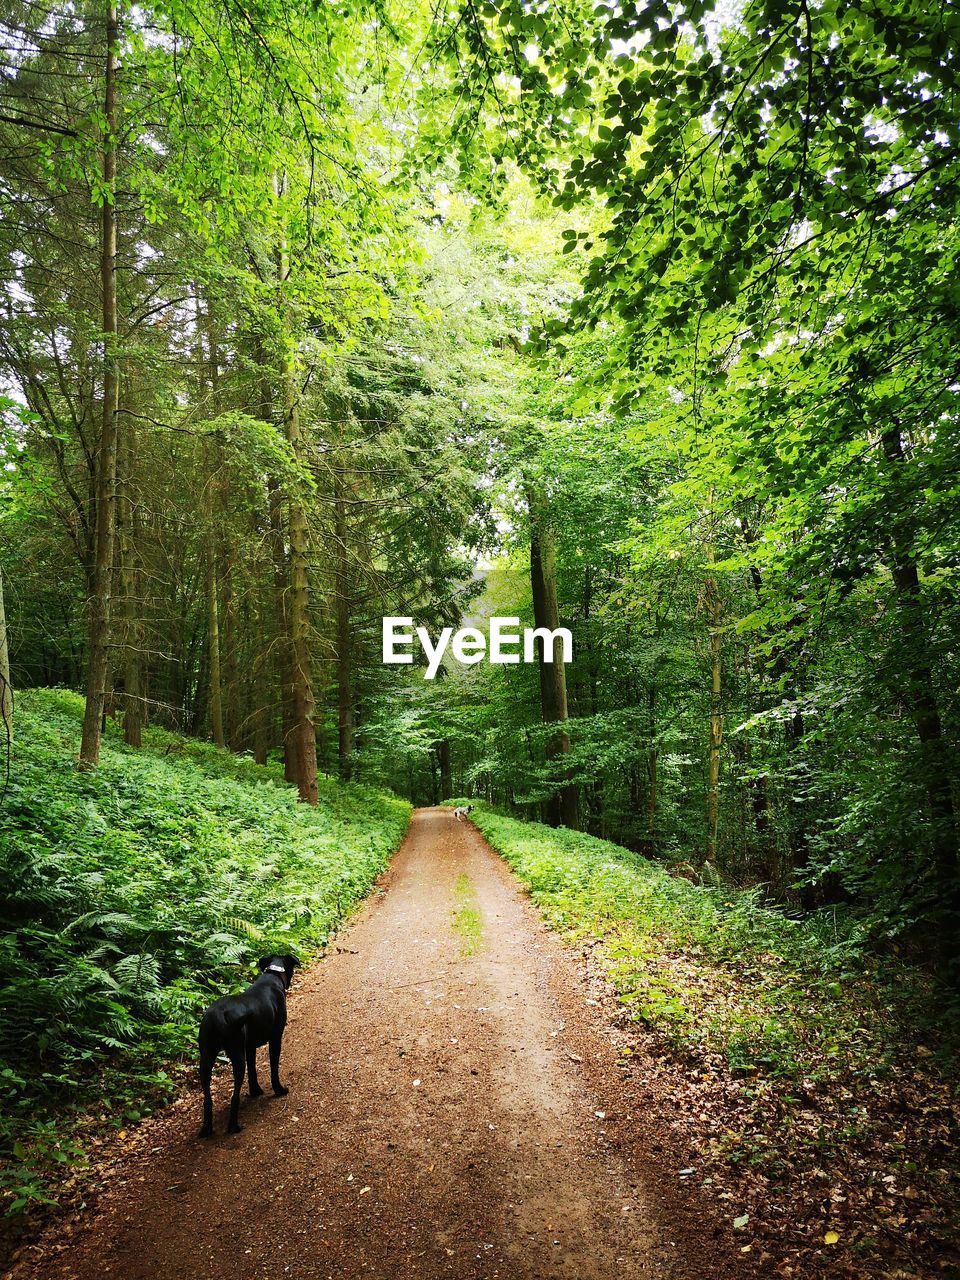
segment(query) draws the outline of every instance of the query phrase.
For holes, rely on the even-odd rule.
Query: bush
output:
[[[192,1050],[197,1014],[215,996],[246,985],[251,960],[269,950],[314,954],[367,892],[406,829],[411,806],[390,794],[321,778],[318,807],[301,806],[277,767],[261,768],[250,760],[162,731],[149,732],[142,752],[133,752],[109,735],[98,770],[80,774],[74,767],[83,702],[66,691],[33,691],[19,695],[12,774],[0,811],[0,1132],[5,1164],[0,1183],[14,1212],[45,1196],[45,1172],[54,1164],[79,1156],[68,1125],[52,1123],[68,1107],[79,1112],[95,1097],[163,1097],[172,1084],[155,1066]],[[126,1118],[140,1114],[131,1101]]]
[[[723,1055],[734,1074],[828,1081],[850,1073],[879,1073],[898,1055],[909,1061],[920,1032],[935,1045],[943,1068],[954,1071],[958,1028],[955,1005],[922,971],[871,951],[865,944],[862,925],[831,910],[797,920],[764,902],[759,892],[693,883],[634,853],[583,833],[514,820],[480,803],[472,818],[493,846],[513,868],[551,924],[571,940],[593,946],[629,1018],[648,1026],[676,1050]]]

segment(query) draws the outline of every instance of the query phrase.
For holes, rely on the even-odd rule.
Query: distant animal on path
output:
[[[474,805],[468,805],[466,806],[457,806],[454,810],[454,815],[457,821],[463,821],[474,809]]]
[[[261,1096],[264,1091],[259,1085],[256,1067],[256,1051],[261,1045],[268,1044],[272,1088],[275,1095],[284,1097],[289,1091],[280,1083],[279,1066],[283,1035],[287,1020],[286,995],[299,962],[295,957],[271,955],[259,959],[260,976],[241,994],[221,998],[208,1008],[201,1019],[199,1030],[199,1071],[204,1096],[201,1138],[213,1136],[213,1116],[211,1082],[213,1068],[220,1052],[225,1052],[233,1067],[233,1088],[227,1133],[241,1132],[238,1116],[240,1095],[246,1069],[251,1097]]]

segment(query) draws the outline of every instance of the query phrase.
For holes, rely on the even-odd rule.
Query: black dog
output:
[[[240,1094],[246,1066],[251,1097],[261,1096],[264,1092],[257,1081],[256,1052],[258,1047],[269,1043],[271,1085],[275,1095],[284,1096],[289,1092],[279,1080],[279,1064],[283,1035],[287,1020],[286,994],[299,961],[290,956],[266,956],[259,960],[260,976],[240,995],[221,998],[208,1008],[202,1018],[199,1029],[200,1076],[204,1095],[203,1124],[199,1137],[210,1137],[213,1133],[211,1078],[214,1065],[221,1050],[225,1051],[233,1067],[233,1087],[228,1128],[229,1133],[241,1132],[238,1116]]]

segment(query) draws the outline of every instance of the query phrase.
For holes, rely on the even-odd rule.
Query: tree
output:
[[[119,405],[120,377],[119,335],[117,303],[117,219],[116,190],[118,133],[117,79],[120,33],[117,7],[114,0],[108,0],[106,11],[101,187],[99,197],[101,208],[101,263],[103,360],[102,419],[96,465],[94,519],[94,548],[91,572],[91,592],[88,602],[89,618],[86,702],[79,758],[81,768],[95,767],[99,759],[100,739],[110,659],[110,635],[116,508],[117,421]]]
[[[8,750],[13,738],[13,688],[11,680],[10,660],[3,587],[3,576],[0,570],[0,716]]]
[[[557,596],[555,539],[544,497],[534,485],[528,485],[526,491],[530,520],[530,567],[534,620],[537,629],[550,633],[556,632],[560,625]],[[560,636],[553,636],[548,657],[547,642],[542,635],[536,640],[543,723],[552,728],[547,743],[547,759],[563,761],[570,751],[570,739],[566,729],[568,714],[566,676]],[[568,781],[552,795],[546,807],[547,821],[576,828],[580,825],[577,788]]]
[[[93,764],[105,708],[124,707],[124,738],[135,749],[149,723],[173,726],[269,761],[282,750],[286,775],[311,802],[319,769],[396,786],[421,802],[467,793],[601,835],[695,873],[704,864],[804,910],[853,909],[878,937],[958,934],[956,773],[960,520],[956,481],[960,170],[952,12],[930,16],[903,0],[878,15],[836,5],[749,8],[728,24],[713,11],[598,6],[585,0],[377,10],[347,6],[127,6],[104,46],[102,23],[68,8],[49,15],[16,0],[0,97],[0,369],[4,382],[4,573],[15,682],[88,688],[82,764]],[[464,622],[475,609],[574,632],[574,661],[459,672],[431,682],[380,663],[380,618],[398,612],[434,628]]]

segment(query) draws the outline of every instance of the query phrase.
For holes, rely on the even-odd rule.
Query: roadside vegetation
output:
[[[83,700],[69,692],[36,690],[18,698],[16,751],[0,814],[0,1153],[0,1184],[8,1213],[19,1213],[49,1198],[50,1175],[83,1159],[83,1137],[106,1115],[119,1126],[135,1121],[170,1096],[175,1081],[169,1065],[192,1052],[198,1011],[214,997],[245,985],[256,957],[274,949],[310,958],[364,896],[402,837],[411,809],[405,801],[368,787],[320,779],[317,806],[298,805],[296,789],[283,781],[282,765],[257,766],[249,759],[158,729],[147,730],[140,753],[123,746],[111,725],[97,772],[78,772],[74,765],[83,711]]]
[[[808,1254],[821,1250],[832,1275],[853,1274],[878,1253],[904,1257],[896,1276],[922,1275],[927,1261],[955,1256],[956,1161],[957,1018],[928,974],[893,952],[879,956],[862,924],[832,908],[799,917],[765,903],[760,894],[687,878],[630,851],[580,832],[516,820],[480,802],[470,817],[518,876],[551,926],[581,951],[616,1019],[650,1054],[642,1069],[658,1079],[677,1107],[678,1125],[697,1152],[689,1177],[702,1178],[733,1200],[745,1247],[762,1251],[764,1238]]]

